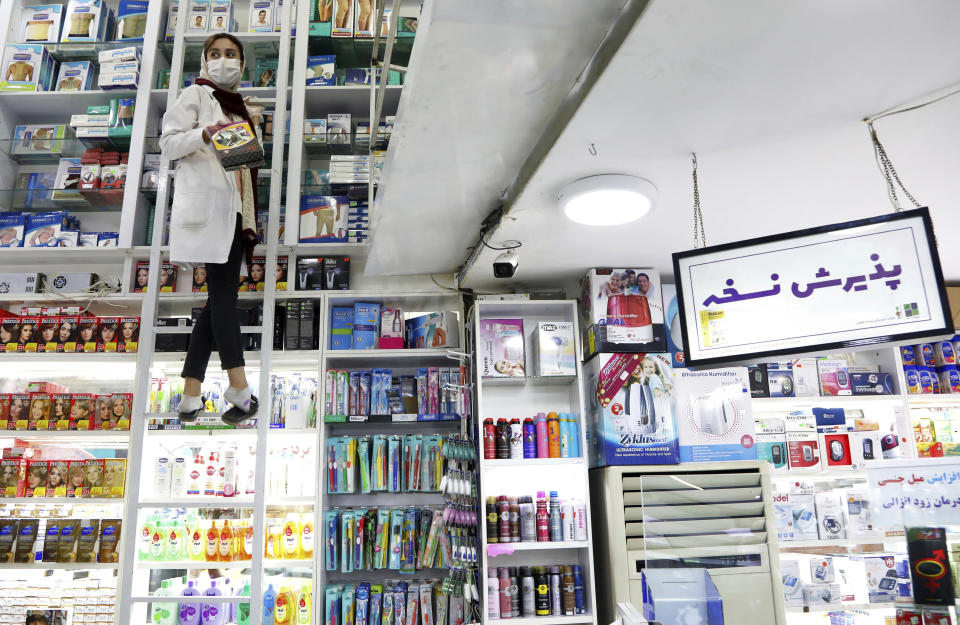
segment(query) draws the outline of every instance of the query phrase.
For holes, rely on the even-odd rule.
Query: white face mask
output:
[[[231,87],[240,81],[242,70],[242,65],[240,59],[222,58],[207,61],[207,71],[212,81],[223,87]]]

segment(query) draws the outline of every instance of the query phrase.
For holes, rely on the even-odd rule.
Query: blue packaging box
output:
[[[823,427],[827,427],[842,426],[846,425],[845,412],[843,408],[813,408],[812,410],[816,419],[816,424],[818,428]]]
[[[148,4],[147,0],[120,0],[119,6],[117,12],[117,20],[116,39],[126,41],[143,41],[145,32]]]
[[[380,305],[375,303],[366,303],[358,302],[354,304],[353,313],[353,349],[372,349],[376,348],[378,329],[380,314]]]
[[[5,49],[2,62],[3,74],[0,78],[0,90],[9,91],[52,91],[56,70],[56,61],[49,53],[44,44],[8,44]]]
[[[31,215],[28,216],[24,240],[24,247],[58,247],[60,233],[66,222],[65,212],[57,211]]]
[[[853,395],[890,395],[895,394],[892,375],[888,373],[850,373]]]
[[[348,350],[353,348],[354,309],[351,307],[333,307],[331,315],[331,327],[330,348],[333,350]]]
[[[306,86],[330,86],[336,84],[335,67],[336,55],[320,55],[318,56],[310,56],[307,60],[307,71]]]
[[[0,212],[0,248],[7,247],[22,247],[26,222],[26,217],[21,213],[6,213]]]
[[[794,386],[794,378],[792,368],[790,363],[785,362],[783,363],[766,363],[766,368],[769,397],[792,397],[795,395]]]

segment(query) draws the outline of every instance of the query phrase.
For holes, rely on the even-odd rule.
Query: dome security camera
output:
[[[503,279],[513,278],[516,274],[518,270],[519,258],[518,254],[514,250],[509,250],[495,257],[493,264],[493,268],[494,278]]]

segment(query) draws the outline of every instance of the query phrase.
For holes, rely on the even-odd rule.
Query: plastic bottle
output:
[[[253,556],[253,540],[254,532],[252,523],[247,522],[244,527],[242,560],[251,560]]]
[[[203,479],[203,496],[212,497],[217,495],[217,490],[219,479],[219,468],[215,452],[211,451],[208,455],[204,466]]]
[[[297,559],[300,549],[299,530],[297,521],[292,518],[288,518],[284,523],[281,536],[281,558],[286,559]]]
[[[203,491],[204,462],[202,454],[194,454],[192,463],[187,470],[186,483],[186,495],[191,496],[201,495]]]
[[[547,502],[545,492],[539,490],[537,494],[536,511],[536,540],[539,542],[547,542],[550,540],[549,521],[549,514],[547,506]]]
[[[302,514],[299,523],[300,545],[299,559],[309,560],[313,558],[314,546],[315,539],[313,518],[308,514]]]
[[[224,520],[224,525],[220,532],[218,548],[218,560],[222,562],[232,562],[235,558],[235,544],[234,533],[229,520]]]
[[[561,458],[561,453],[560,440],[559,419],[557,413],[552,412],[547,415],[548,458]]]
[[[535,425],[537,458],[549,458],[548,433],[547,424],[544,413],[538,413],[535,420]]]
[[[498,574],[496,567],[490,567],[487,572],[487,593],[488,619],[500,619],[500,614],[499,585]]]
[[[250,619],[250,603],[241,603],[237,605],[237,625],[249,625]],[[239,594],[239,596],[249,597],[251,591],[249,582],[245,582],[243,587]],[[268,625],[265,621],[262,625]]]
[[[149,561],[151,557],[152,527],[155,522],[155,515],[149,515],[141,526],[138,544],[138,559],[141,561]]]
[[[294,617],[295,604],[293,594],[289,586],[282,586],[277,596],[275,605],[274,620],[275,625],[291,625]]]
[[[201,621],[202,604],[196,603],[179,603],[179,620],[178,625],[200,625]],[[193,597],[200,596],[200,592],[195,581],[192,580],[187,582],[187,586],[183,590],[181,594],[184,597]]]
[[[153,523],[152,528],[150,551],[150,560],[155,561],[163,561],[165,558],[165,537],[166,524],[163,520],[158,520]]]
[[[237,451],[235,446],[229,446],[224,454],[221,470],[223,477],[223,486],[222,491],[224,497],[232,497],[237,495],[236,487],[237,485]]]
[[[214,562],[218,561],[219,553],[219,544],[220,532],[216,521],[212,521],[206,533],[206,539],[205,560],[208,562]]]
[[[205,531],[204,527],[205,523],[199,519],[191,525],[188,543],[188,551],[189,559],[193,561],[201,561],[205,560],[206,541]]]
[[[205,604],[201,616],[201,621],[203,625],[225,625],[228,617],[228,606],[224,603],[211,603]],[[205,590],[203,596],[219,597],[224,595],[223,589],[219,587],[217,580],[211,580],[210,587]]]
[[[179,456],[174,459],[171,467],[170,488],[170,496],[173,498],[179,498],[184,496],[186,492],[187,472],[187,461],[183,456]]]
[[[152,622],[156,625],[176,625],[177,620],[179,615],[177,603],[153,603],[152,616]],[[155,596],[160,597],[169,597],[174,595],[172,579],[161,580],[161,588],[155,592]]]
[[[536,616],[535,592],[535,582],[530,568],[526,566],[521,566],[519,574],[520,579],[521,617],[532,617]]]
[[[165,550],[165,559],[169,561],[176,561],[182,558],[184,542],[184,533],[179,521],[175,520],[170,523],[170,526],[166,533]]]
[[[296,602],[296,611],[294,621],[294,625],[312,625],[312,582],[306,582],[302,587]]]
[[[561,510],[557,491],[551,491],[549,503],[549,538],[551,542],[559,542],[563,540]]]
[[[263,625],[272,624],[276,621],[274,617],[277,597],[277,594],[271,583],[263,596],[263,617],[262,621]]]
[[[537,540],[536,533],[536,510],[531,497],[522,495],[519,499],[520,529],[520,538],[521,542],[534,542]]]

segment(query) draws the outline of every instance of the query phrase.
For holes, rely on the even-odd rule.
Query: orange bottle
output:
[[[220,530],[217,525],[217,521],[213,521],[207,531],[206,538],[206,562],[214,562],[218,561],[219,553]]]
[[[548,450],[549,458],[561,458],[561,453],[559,417],[556,412],[550,412],[547,416]]]
[[[243,554],[243,560],[252,560],[253,556],[254,534],[254,529],[251,522],[247,522],[244,528],[243,540],[241,553]]]
[[[220,531],[219,550],[219,561],[224,562],[233,562],[235,555],[235,545],[234,532],[229,520],[224,520],[224,526]]]

